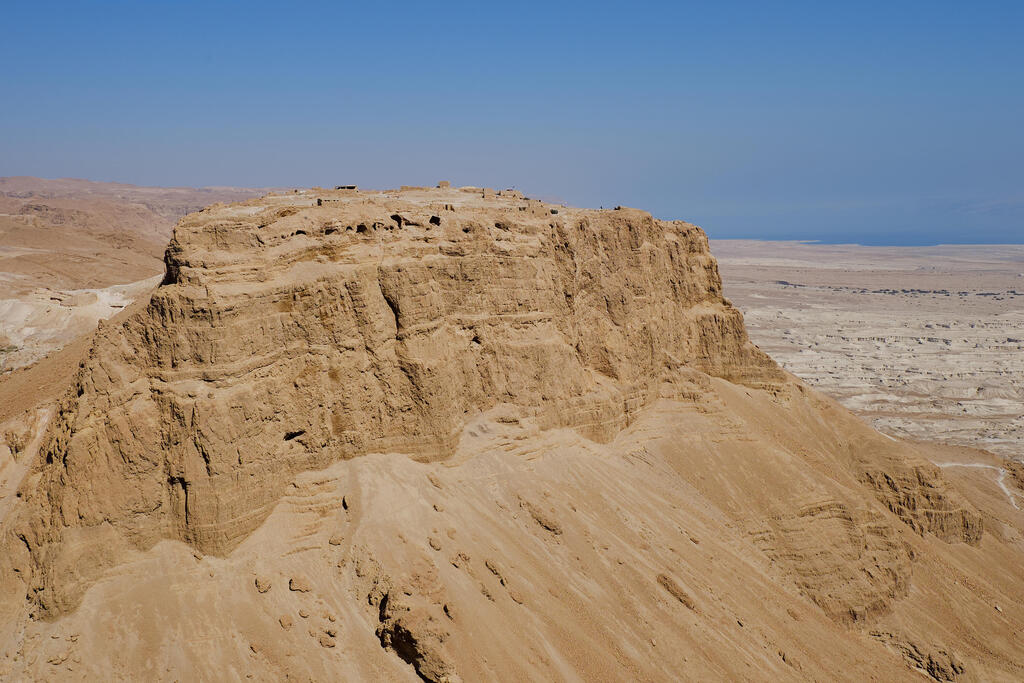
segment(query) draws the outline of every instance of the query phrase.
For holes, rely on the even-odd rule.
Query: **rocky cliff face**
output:
[[[225,553],[260,524],[295,473],[370,452],[404,452],[424,461],[448,458],[468,417],[505,402],[549,427],[572,427],[593,440],[610,440],[653,397],[666,373],[683,366],[749,384],[783,379],[778,367],[747,340],[740,314],[721,297],[721,282],[704,233],[693,224],[657,221],[641,210],[560,210],[520,199],[476,201],[474,195],[452,191],[427,204],[372,195],[317,207],[304,195],[204,211],[180,221],[166,255],[167,277],[145,307],[120,325],[102,328],[73,393],[62,403],[38,470],[25,494],[39,498],[40,514],[22,534],[44,572],[35,592],[44,611],[57,613],[72,606],[101,563],[94,558],[96,533],[107,548],[150,546],[163,536],[185,540],[204,552]]]
[[[807,657],[808,675],[828,675],[812,644],[824,628],[805,605],[834,624],[876,623],[908,598],[917,556],[936,543],[981,543],[982,517],[911,447],[886,439],[785,373],[748,341],[741,316],[722,296],[717,267],[701,229],[634,210],[580,211],[476,190],[408,190],[398,193],[297,193],[208,209],[181,220],[167,252],[165,280],[149,299],[99,331],[20,488],[17,509],[4,522],[4,585],[39,618],[72,615],[86,594],[105,595],[114,577],[160,556],[162,571],[193,571],[167,555],[160,540],[183,541],[196,554],[224,558],[215,570],[268,593],[294,557],[307,557],[301,574],[326,561],[331,571],[293,580],[282,598],[314,592],[349,616],[310,635],[329,649],[339,628],[356,642],[365,636],[427,680],[492,677],[458,654],[487,647],[471,635],[531,615],[533,625],[504,633],[494,661],[533,647],[537,664],[517,669],[524,677],[553,677],[573,671],[595,677],[665,678],[686,660],[642,656],[641,622],[675,640],[686,628],[717,644],[714,656],[694,644],[710,672],[742,674],[768,644],[735,644],[732,594],[771,605],[772,619],[810,619],[803,625],[764,625]],[[566,661],[547,650],[567,633],[593,640],[588,655]],[[870,649],[850,656],[851,671],[885,678]],[[764,670],[784,677],[805,675],[781,649]],[[279,674],[319,677],[334,669],[328,668],[280,666]],[[887,624],[886,646],[902,652],[903,625]],[[624,608],[630,615],[618,630],[593,624]],[[927,633],[914,633],[920,647],[948,652]],[[288,632],[295,616],[272,617]],[[280,660],[251,644],[254,656]],[[662,618],[666,598],[676,613]]]

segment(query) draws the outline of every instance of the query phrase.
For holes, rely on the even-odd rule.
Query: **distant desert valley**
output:
[[[852,680],[1016,681],[1024,672],[1024,246],[875,247],[708,239],[701,227],[628,208],[587,210],[532,199],[517,191],[439,185],[376,191],[355,189],[153,188],[75,180],[0,178],[0,680]]]
[[[162,257],[175,222],[184,215],[219,201],[233,201],[260,195],[258,190],[227,188],[151,188],[76,180],[45,180],[34,178],[0,178],[0,373],[29,365],[93,329],[97,320],[108,317],[156,285],[163,271]]]
[[[745,241],[711,241],[722,272],[727,296],[742,309],[753,340],[788,370],[840,400],[848,408],[870,420],[875,427],[894,436],[973,446],[1020,460],[1024,454],[1024,245],[909,247],[867,247]]]

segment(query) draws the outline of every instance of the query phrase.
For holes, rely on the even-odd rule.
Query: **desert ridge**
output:
[[[373,192],[346,187],[277,193],[195,212],[178,221],[166,252],[164,277],[152,293],[97,331],[70,385],[21,454],[16,498],[2,501],[3,669],[9,676],[195,677],[205,670],[275,677],[450,680],[586,678],[663,680],[706,679],[906,678],[917,671],[938,680],[1018,678],[1024,621],[1021,514],[1006,501],[959,489],[930,459],[932,447],[887,438],[780,367],[748,339],[741,312],[728,301],[704,231],[683,221],[659,221],[636,209],[585,210],[531,200],[513,191],[442,187]],[[185,653],[159,646],[184,642]]]

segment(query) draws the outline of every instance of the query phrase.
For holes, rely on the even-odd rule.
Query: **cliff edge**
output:
[[[878,676],[923,651],[952,672],[964,666],[947,638],[901,616],[922,555],[985,547],[982,516],[913,446],[888,440],[784,372],[748,340],[740,314],[723,296],[718,270],[701,228],[631,209],[583,210],[472,188],[409,188],[399,192],[305,191],[212,207],[181,219],[166,253],[166,276],[146,302],[100,328],[73,384],[58,406],[3,525],[6,614],[22,614],[23,628],[55,629],[86,611],[119,611],[96,597],[118,582],[140,581],[137,568],[165,554],[162,572],[188,572],[180,547],[256,588],[254,602],[276,585],[280,600],[316,592],[348,616],[311,634],[319,654],[351,630],[351,647],[398,657],[376,665],[434,680],[489,678],[500,671],[464,654],[477,648],[504,663],[518,645],[545,656],[510,669],[529,677],[561,674],[666,677],[682,664],[675,655],[654,664],[638,650],[646,628],[663,640],[705,633],[719,653],[684,647],[708,671],[743,673],[731,667],[764,645],[738,644],[718,621],[736,605],[722,597],[736,581],[751,581],[749,597],[813,618],[799,626],[763,626],[805,658],[804,670],[774,652],[765,674],[813,675],[831,670],[813,644],[823,628],[861,632],[864,639],[840,657],[854,671]],[[588,656],[609,633],[598,615],[614,606],[624,552],[645,577],[618,589],[639,602],[624,612],[609,655]],[[248,652],[276,674],[327,675],[330,659],[300,665],[264,644]],[[505,643],[482,646],[473,635],[524,610],[537,622],[512,628]],[[295,617],[279,602],[268,620],[289,633]],[[566,656],[567,628],[594,647]],[[667,601],[685,610],[668,617],[653,617]],[[145,664],[126,662],[120,672],[148,673]],[[1015,671],[1005,656],[995,671]],[[510,600],[495,598],[494,580]],[[331,571],[312,571],[326,557]]]

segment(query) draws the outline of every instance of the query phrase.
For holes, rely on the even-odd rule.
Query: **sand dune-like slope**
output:
[[[36,430],[0,473],[0,676],[15,678],[469,680],[899,680],[1019,680],[1024,674],[1024,516],[1004,497],[954,482],[928,460],[936,447],[893,441],[785,372],[748,340],[740,313],[727,302],[704,232],[687,223],[656,221],[640,210],[576,210],[477,189],[407,189],[397,193],[309,192],[275,195],[192,214],[177,224],[160,287],[98,330],[65,396],[39,412]]]

